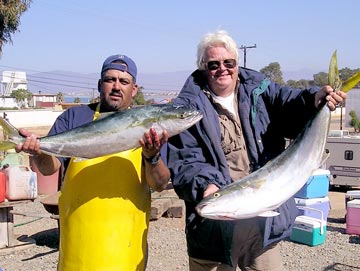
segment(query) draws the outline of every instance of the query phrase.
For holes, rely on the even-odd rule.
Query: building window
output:
[[[349,150],[345,150],[344,155],[344,159],[347,160],[353,160],[353,151]]]

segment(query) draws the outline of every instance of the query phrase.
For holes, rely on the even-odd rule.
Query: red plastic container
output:
[[[5,175],[4,173],[0,171],[0,203],[4,201],[5,200],[6,192],[5,187],[6,189],[6,180]]]

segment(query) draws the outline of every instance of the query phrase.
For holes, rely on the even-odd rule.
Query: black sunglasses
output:
[[[222,62],[225,67],[230,69],[235,67],[236,65],[236,60],[234,59],[225,59],[227,60],[220,61],[216,60],[207,62],[207,68],[210,70],[217,70],[220,66]]]

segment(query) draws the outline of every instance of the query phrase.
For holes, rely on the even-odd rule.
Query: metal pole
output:
[[[247,49],[250,48],[255,48],[257,47],[256,44],[252,46],[246,46],[240,45],[242,46],[238,49],[244,50],[244,66],[246,69],[246,59]]]
[[[341,103],[340,108],[340,130],[342,130],[342,108],[343,108]]]

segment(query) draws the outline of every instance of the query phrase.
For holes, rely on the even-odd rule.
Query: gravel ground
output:
[[[290,271],[307,270],[332,270],[337,271],[360,270],[360,236],[346,234],[344,220],[345,210],[341,209],[330,210],[327,229],[327,235],[325,243],[315,247],[294,243],[288,240],[281,242],[281,249],[286,270]],[[36,241],[34,245],[25,249],[20,246],[10,251],[6,249],[0,249],[0,267],[5,271],[56,271],[58,252],[59,233],[56,220],[48,218],[37,219],[32,217],[15,215],[15,234],[20,237],[30,237]],[[163,217],[150,222],[149,237],[149,254],[148,271],[171,271],[188,270],[185,236],[184,231],[184,218],[167,218]],[[48,215],[38,197],[35,201],[16,206],[13,210],[32,212]]]
[[[331,209],[328,219],[326,240],[324,244],[313,247],[296,243],[286,240],[280,243],[283,260],[286,271],[308,271],[312,270],[331,271],[341,271],[360,270],[360,236],[345,234],[344,207]],[[5,271],[56,271],[58,256],[59,233],[57,227],[57,221],[49,218],[37,218],[14,215],[15,234],[18,239],[25,240],[29,237],[37,243],[27,247],[21,245],[12,249],[0,249],[0,267]],[[185,225],[184,218],[163,218],[150,222],[148,241],[149,245],[149,258],[147,271],[188,271],[185,235],[184,230]],[[14,207],[16,211],[36,212],[38,214],[48,215],[40,201],[40,197],[34,201]],[[30,127],[26,129],[45,136],[50,127]],[[334,115],[331,124],[331,129],[339,129],[339,118]]]

